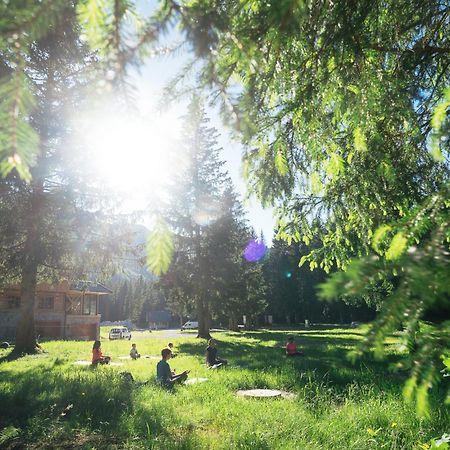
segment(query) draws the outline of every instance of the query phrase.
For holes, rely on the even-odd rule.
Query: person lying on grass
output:
[[[92,352],[92,365],[103,364],[109,364],[110,360],[112,359],[108,356],[103,356],[101,349],[101,342],[97,340],[96,340],[93,345]]]
[[[297,350],[297,346],[295,342],[294,337],[290,336],[288,339],[288,341],[286,344],[286,356],[289,357],[299,356],[302,355],[302,352]]]
[[[227,364],[227,360],[217,357],[217,351],[216,344],[215,340],[211,338],[208,342],[208,346],[206,350],[206,363],[208,367],[219,367]]]
[[[177,376],[174,371],[171,371],[170,367],[167,361],[171,358],[172,354],[171,350],[168,348],[164,348],[161,352],[162,358],[157,365],[157,382],[164,387],[168,388],[172,388],[174,384],[180,384],[186,380],[190,371],[186,370]]]
[[[140,353],[138,351],[135,343],[133,343],[131,348],[130,351],[130,357],[135,360],[141,357]]]

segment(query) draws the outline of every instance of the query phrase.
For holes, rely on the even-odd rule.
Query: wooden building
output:
[[[50,284],[42,283],[37,285],[35,307],[35,322],[36,334],[39,338],[94,340],[99,338],[99,326],[100,322],[99,305],[99,298],[113,292],[100,283],[81,281],[70,283],[65,280],[57,284]],[[14,339],[20,312],[20,285],[14,285],[4,288],[0,293],[0,339]]]

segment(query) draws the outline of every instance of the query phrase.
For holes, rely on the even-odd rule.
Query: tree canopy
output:
[[[193,63],[185,69],[197,68],[194,89],[207,89],[220,104],[225,121],[233,124],[245,147],[244,168],[250,192],[256,193],[264,204],[275,206],[278,212],[278,238],[308,244],[316,237],[321,244],[300,260],[312,269],[349,269],[338,275],[323,295],[329,299],[350,288],[355,280],[393,280],[393,289],[385,302],[385,307],[368,340],[379,344],[387,332],[404,323],[410,337],[416,335],[418,321],[432,304],[448,300],[448,288],[444,287],[448,264],[448,194],[450,75],[450,5],[442,0],[335,1],[280,0],[275,2],[256,0],[163,0],[152,17],[143,17],[129,0],[81,0],[76,6],[84,37],[92,47],[108,82],[123,86],[128,67],[156,50],[155,42],[175,23],[194,51]],[[65,2],[49,2],[3,5],[0,47],[8,59],[6,76],[0,86],[6,94],[0,104],[3,125],[0,154],[3,175],[15,168],[23,178],[29,178],[28,169],[36,153],[36,138],[29,118],[38,94],[29,89],[28,75],[22,70],[38,36],[45,36],[48,23],[57,23],[58,11]],[[411,359],[415,368],[407,392],[418,391],[419,409],[426,414],[425,396],[436,377],[436,357],[449,350],[448,320],[435,333],[426,332],[416,342],[423,347]],[[166,264],[173,249],[169,242],[156,256]],[[431,341],[437,348],[429,371],[425,352]],[[176,98],[180,91],[172,86],[169,93]],[[432,278],[424,277],[432,261]],[[416,288],[427,279],[427,289]],[[182,74],[174,87],[187,78]],[[355,256],[364,259],[350,263]]]

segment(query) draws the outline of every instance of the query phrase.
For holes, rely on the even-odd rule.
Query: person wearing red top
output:
[[[92,352],[92,363],[93,365],[100,364],[109,364],[109,363],[111,359],[109,356],[103,356],[102,352],[101,351],[101,345],[100,341],[96,340],[93,345]]]
[[[291,357],[296,356],[300,356],[302,353],[298,351],[297,350],[297,346],[295,342],[293,337],[289,337],[286,346],[286,356]]]

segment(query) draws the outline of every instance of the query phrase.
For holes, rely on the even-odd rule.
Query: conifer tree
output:
[[[198,336],[206,339],[209,335],[211,316],[211,299],[215,296],[216,284],[215,286],[214,260],[220,257],[215,248],[209,245],[215,224],[223,216],[223,192],[230,182],[219,157],[219,148],[217,144],[217,129],[208,126],[209,121],[199,98],[193,98],[189,106],[181,141],[176,153],[176,165],[179,170],[172,189],[170,205],[167,212],[167,218],[175,237],[175,255],[168,273],[162,279],[176,289],[173,295],[180,295],[180,291],[194,303],[199,325]]]
[[[28,47],[20,47],[26,54],[22,73],[30,90],[36,93],[36,101],[29,111],[26,130],[17,130],[17,137],[24,138],[28,131],[40,137],[36,141],[39,151],[27,177],[19,166],[0,180],[0,229],[2,272],[2,283],[18,281],[21,287],[21,299],[20,318],[16,328],[15,353],[34,352],[35,346],[34,314],[36,286],[39,280],[55,281],[62,277],[70,279],[84,278],[95,273],[101,277],[100,266],[106,271],[111,264],[107,255],[119,249],[122,241],[112,239],[120,229],[111,217],[107,215],[107,203],[101,203],[102,197],[83,174],[82,152],[76,141],[70,139],[70,126],[66,113],[79,105],[89,76],[91,56],[90,51],[79,41],[79,31],[73,6],[69,2],[66,7],[59,10],[59,15],[50,28],[33,42],[24,42]],[[2,71],[8,76],[15,71],[17,62],[9,51],[1,48]],[[10,130],[14,138],[15,130]],[[21,141],[18,145],[27,145]]]
[[[247,261],[244,256],[245,250],[249,243],[255,240],[253,230],[248,225],[242,205],[230,185],[226,190],[223,197],[223,214],[212,226],[212,231],[209,237],[209,244],[213,251],[214,258],[210,262],[216,285],[216,294],[213,300],[213,311],[218,318],[224,320],[232,330],[238,331],[238,326],[244,315],[249,319],[248,323],[256,324],[257,316],[264,311],[266,304],[266,284],[262,272],[261,261]]]

